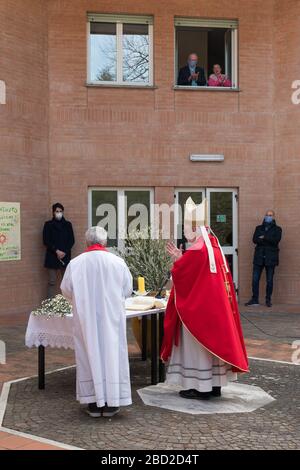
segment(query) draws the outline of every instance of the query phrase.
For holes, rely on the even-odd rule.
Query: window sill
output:
[[[194,91],[200,91],[219,92],[239,92],[241,91],[240,88],[222,87],[218,87],[198,86],[176,86],[176,84],[173,88],[174,90],[185,91],[189,90]]]
[[[152,85],[125,85],[127,84],[122,85],[116,84],[118,85],[113,84],[109,84],[105,83],[106,84],[96,83],[90,83],[86,82],[85,85],[88,88],[104,88],[131,89],[138,90],[136,89],[146,90],[144,89],[150,90],[148,89],[152,90],[157,89],[157,87]]]

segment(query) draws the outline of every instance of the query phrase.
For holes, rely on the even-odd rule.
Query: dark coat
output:
[[[278,245],[281,239],[282,235],[282,231],[281,227],[277,226],[275,221],[268,225],[264,223],[256,227],[253,237],[253,242],[256,246],[254,256],[253,264],[261,266],[277,266],[279,263],[279,250]],[[260,236],[264,236],[264,238],[259,238]]]
[[[187,66],[181,68],[179,72],[178,79],[178,83],[176,83],[180,86],[191,86],[193,82],[188,80],[191,74],[190,71],[188,64]],[[199,73],[197,84],[199,86],[206,86],[206,83],[205,72],[203,68],[197,66],[195,70],[196,73]]]
[[[63,218],[60,222],[54,218],[48,221],[44,224],[43,235],[43,240],[44,244],[47,248],[46,253],[44,267],[52,269],[58,269],[66,267],[70,261],[71,257],[71,249],[75,242],[74,237],[73,230],[71,222],[68,221]],[[62,259],[64,266],[57,257],[56,252],[57,249],[62,251],[66,253],[65,257]]]

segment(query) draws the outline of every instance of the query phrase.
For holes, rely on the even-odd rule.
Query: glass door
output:
[[[200,204],[205,197],[207,198],[208,219],[208,223],[218,238],[228,262],[236,289],[238,286],[238,236],[237,205],[237,190],[226,188],[200,188],[196,189],[192,188],[183,188],[175,190],[175,202],[178,203],[178,210],[174,212],[175,220],[175,237],[178,247],[182,244],[184,248],[188,248],[183,232],[183,224],[184,206],[188,197],[192,197],[196,204]]]
[[[236,289],[238,285],[238,247],[237,224],[237,192],[235,189],[219,188],[210,188],[206,190],[206,194],[208,206],[208,221],[209,225],[218,238],[228,262]]]

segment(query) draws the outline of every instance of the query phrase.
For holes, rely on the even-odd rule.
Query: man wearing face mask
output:
[[[279,250],[278,245],[282,236],[282,229],[275,223],[275,214],[273,210],[268,210],[263,220],[263,224],[256,227],[253,237],[253,243],[256,244],[253,263],[252,292],[252,298],[244,305],[249,306],[259,305],[259,283],[262,272],[265,268],[266,272],[266,307],[272,307],[271,299],[273,288],[273,279],[275,268],[279,263]]]
[[[62,204],[56,202],[52,207],[53,218],[45,223],[43,231],[43,242],[47,249],[46,252],[44,267],[48,269],[48,298],[54,297],[56,289],[56,282],[58,274],[62,278],[65,270],[71,258],[71,249],[73,246],[75,241],[71,222],[67,221],[64,217],[64,208]]]
[[[197,66],[198,58],[197,54],[193,53],[188,56],[187,66],[181,68],[179,72],[178,81],[178,86],[206,86],[206,81],[204,69],[201,67]]]

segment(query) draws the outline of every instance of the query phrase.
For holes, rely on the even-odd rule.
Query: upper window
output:
[[[238,61],[237,44],[238,21],[234,20],[209,20],[189,18],[175,18],[176,47],[175,68],[176,79],[175,83],[178,86],[237,88],[238,84],[238,78],[237,65]]]
[[[88,82],[92,84],[133,85],[147,86],[152,85],[152,71],[153,67],[152,52],[153,22],[152,17],[134,16],[120,15],[88,14]]]

